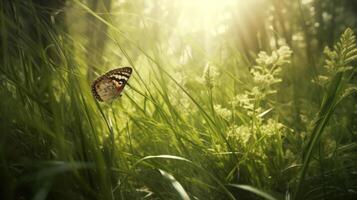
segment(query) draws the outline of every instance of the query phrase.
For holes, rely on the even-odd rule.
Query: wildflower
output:
[[[245,94],[240,94],[236,95],[231,103],[233,104],[231,105],[238,106],[244,108],[248,110],[250,110],[254,109],[254,103],[253,101],[254,99],[249,98],[248,93],[243,93]]]
[[[217,79],[217,78],[219,75],[218,71],[216,67],[211,65],[210,63],[207,63],[204,70],[202,77],[205,85],[209,88],[213,88]]]
[[[270,56],[265,52],[260,52],[256,61],[257,65],[252,68],[251,73],[253,77],[253,81],[256,83],[259,90],[262,94],[260,95],[262,99],[266,95],[275,93],[277,92],[269,87],[275,84],[280,82],[283,80],[279,76],[281,69],[282,64],[290,63],[290,59],[292,52],[289,47],[284,45],[275,51],[274,50]]]
[[[231,103],[233,106],[237,106],[242,108],[247,111],[246,112],[248,116],[253,116],[257,114],[262,112],[262,108],[255,105],[257,100],[262,98],[264,97],[262,92],[259,91],[257,87],[255,87],[250,91],[248,91],[243,94],[238,94],[238,95],[234,97],[233,101],[231,101]]]
[[[276,65],[281,65],[290,63],[290,59],[292,52],[289,47],[284,45],[285,46],[281,46],[277,51],[278,56],[279,58],[276,63]]]
[[[229,109],[225,108],[224,109],[221,105],[217,104],[219,105],[214,105],[214,109],[219,116],[226,120],[229,120],[231,118],[232,114],[232,113]]]
[[[242,126],[232,125],[233,126],[229,127],[227,135],[229,139],[230,138],[233,139],[241,144],[241,145],[246,146],[252,134],[250,128],[246,126]]]
[[[286,63],[290,63],[290,59],[292,52],[288,46],[284,45],[275,51],[274,50],[270,56],[265,52],[263,51],[258,54],[258,58],[256,60],[258,66],[267,67],[279,66],[284,64]]]
[[[284,125],[280,123],[275,120],[271,119],[268,119],[266,123],[262,125],[262,129],[261,127],[262,132],[264,135],[269,137],[273,136],[278,133],[283,131]]]

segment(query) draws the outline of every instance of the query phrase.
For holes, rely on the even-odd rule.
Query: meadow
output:
[[[0,200],[86,199],[161,199],[204,200],[209,199],[256,200],[340,200],[357,199],[357,79],[356,75],[357,57],[357,2],[350,0],[159,0],[10,0],[0,0]],[[91,84],[95,79],[109,70],[130,65],[133,71],[120,97],[110,102],[99,102],[91,94]]]

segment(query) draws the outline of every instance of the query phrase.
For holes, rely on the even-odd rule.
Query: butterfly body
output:
[[[120,96],[133,70],[129,67],[122,67],[124,68],[119,68],[112,70],[101,76],[96,79],[92,84],[91,89],[94,96],[98,101],[108,102],[113,100]]]

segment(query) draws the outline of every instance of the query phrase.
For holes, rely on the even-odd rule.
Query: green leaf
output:
[[[229,184],[229,186],[230,186],[244,190],[255,194],[258,196],[265,198],[263,199],[272,200],[276,200],[278,199],[269,194],[256,188],[252,186],[239,184]]]

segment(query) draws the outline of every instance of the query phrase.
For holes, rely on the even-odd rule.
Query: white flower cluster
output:
[[[282,65],[286,63],[290,63],[290,59],[292,52],[289,47],[284,45],[275,51],[273,51],[271,55],[269,55],[264,51],[260,52],[256,61],[259,66],[267,66]]]
[[[285,126],[277,121],[270,119],[266,121],[261,120],[257,120],[257,124],[254,127],[245,125],[233,125],[229,127],[227,134],[227,138],[234,141],[237,146],[244,151],[248,151],[256,156],[257,159],[264,159],[269,157],[269,151],[268,149],[272,147],[264,144],[269,144],[273,141],[277,141],[283,137],[286,132]],[[250,147],[255,146],[253,152]],[[258,143],[262,145],[254,146]]]
[[[276,83],[281,82],[281,80],[278,76],[281,70],[280,66],[290,63],[290,60],[292,52],[288,46],[281,46],[280,48],[275,51],[273,51],[271,55],[269,55],[265,52],[264,51],[259,53],[257,58],[256,61],[257,65],[252,68],[251,72],[255,83],[262,87],[267,87]]]
[[[229,128],[227,136],[228,136],[228,138],[235,140],[241,145],[244,146],[246,146],[252,134],[252,132],[250,128],[246,126],[240,126],[234,125]]]
[[[255,145],[258,141],[263,144],[264,142],[268,143],[268,140],[275,140],[280,137],[285,133],[284,125],[273,119],[263,120],[264,112],[270,109],[263,106],[267,96],[276,92],[272,85],[281,81],[279,74],[281,70],[281,66],[290,62],[292,52],[288,46],[282,46],[270,55],[265,52],[260,52],[256,61],[257,65],[253,67],[251,72],[253,77],[254,86],[242,93],[235,96],[231,104],[238,109],[243,110],[247,121],[243,120],[243,124],[239,125],[231,124],[228,130],[228,138],[235,140],[238,146],[249,148],[249,145]],[[261,158],[266,157],[264,148],[256,148],[254,154]]]
[[[214,109],[218,116],[219,116],[226,120],[230,120],[232,116],[232,111],[226,108],[223,108],[221,105],[217,104],[218,105],[214,105]]]

